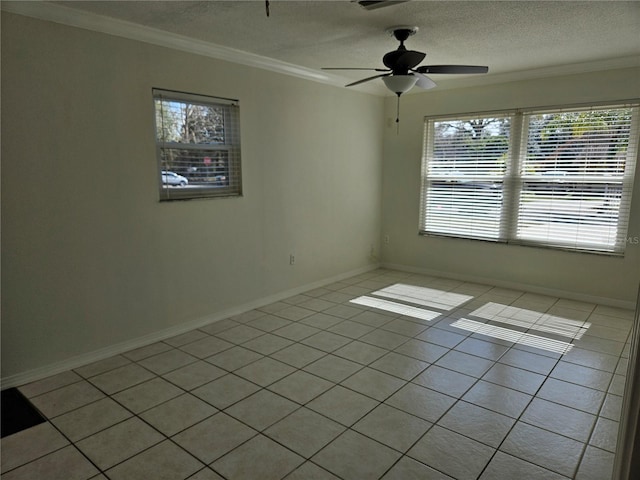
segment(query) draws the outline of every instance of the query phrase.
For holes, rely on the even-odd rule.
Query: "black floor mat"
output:
[[[0,414],[1,432],[1,438],[18,432],[39,424],[45,422],[45,419],[29,401],[21,394],[17,388],[10,388],[0,392],[0,404],[1,410]]]

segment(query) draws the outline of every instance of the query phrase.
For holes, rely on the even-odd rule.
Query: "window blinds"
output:
[[[484,115],[448,117],[426,119],[420,225],[421,233],[621,254],[625,247],[638,142],[638,106],[634,104],[567,109],[552,109]]]
[[[429,120],[426,124],[425,162],[423,172],[423,192],[421,222],[421,230],[436,234],[495,240],[500,238],[502,212],[501,210],[507,162],[511,124],[511,117],[503,114],[484,117],[465,117],[437,120]]]
[[[526,149],[523,153],[519,209],[516,238],[522,243],[538,243],[569,248],[620,252],[624,251],[630,211],[631,192],[637,154],[638,133],[637,124],[637,108],[617,108],[603,107],[586,110],[562,110],[525,113],[523,121],[526,126]]]
[[[160,200],[167,200],[238,195],[242,193],[240,150],[239,106],[237,101],[154,89],[153,93],[156,113],[156,141],[160,166]],[[172,173],[181,176],[181,182],[172,180]]]

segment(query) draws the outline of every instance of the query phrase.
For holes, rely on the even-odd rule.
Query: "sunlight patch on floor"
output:
[[[398,314],[411,317],[429,321],[441,315],[441,313],[386,300],[376,298],[367,296],[362,296],[349,301],[352,303],[369,307],[371,307]]]
[[[472,299],[472,296],[435,289],[398,283],[372,293],[373,295],[398,300],[405,302],[446,310],[450,310]]]
[[[505,305],[493,302],[490,302],[468,314],[473,316],[506,324],[547,333],[555,334],[573,339],[580,339],[586,332],[590,326],[590,322],[578,321],[530,310]]]
[[[552,339],[528,333],[521,332],[506,328],[487,324],[463,318],[451,324],[454,327],[491,337],[545,350],[556,353],[562,354],[566,354],[573,348],[573,344]]]

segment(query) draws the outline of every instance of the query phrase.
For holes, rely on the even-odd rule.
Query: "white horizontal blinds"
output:
[[[425,147],[423,162],[423,184],[421,204],[421,233],[493,240],[499,240],[504,182],[509,153],[511,118],[508,114],[492,114],[480,117],[476,116],[430,119],[426,122]]]
[[[618,253],[624,251],[629,216],[633,176],[637,154],[638,131],[637,124],[638,108],[629,106],[605,107],[570,110],[554,110],[525,113],[526,137],[526,150],[521,158],[521,186],[516,233],[518,242]]]
[[[154,90],[154,96],[156,116],[156,131],[160,165],[160,191],[161,199],[177,199],[237,195],[241,194],[239,115],[239,107],[236,101],[171,92]],[[172,172],[186,179],[186,186],[168,180],[169,176],[168,172]]]

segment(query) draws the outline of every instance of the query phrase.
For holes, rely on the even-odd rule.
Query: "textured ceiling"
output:
[[[420,31],[407,41],[408,48],[428,53],[422,64],[464,64],[489,65],[491,77],[517,72],[553,70],[575,64],[583,64],[584,70],[601,68],[613,59],[620,59],[622,65],[636,64],[640,55],[640,2],[602,1],[410,1],[385,8],[368,11],[351,1],[270,1],[270,17],[265,16],[265,1],[87,1],[53,2],[63,6],[142,25],[316,70],[326,66],[382,67],[381,56],[397,47],[397,42],[384,31],[393,25],[416,25]],[[340,80],[349,81],[371,75],[367,72],[348,72],[340,75]],[[434,80],[442,84],[452,80],[452,76],[433,75]]]

